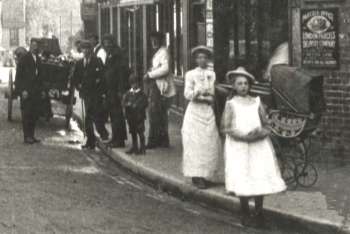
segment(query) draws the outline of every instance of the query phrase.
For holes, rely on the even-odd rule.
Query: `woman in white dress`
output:
[[[208,187],[208,182],[214,178],[217,170],[221,144],[217,127],[213,108],[215,89],[215,83],[216,77],[214,72],[208,68],[208,62],[212,54],[211,50],[204,46],[198,46],[192,50],[192,55],[195,59],[196,63],[198,67],[187,72],[185,78],[185,87],[184,96],[189,102],[185,114],[182,129],[183,155],[183,175],[192,179],[192,182],[197,188],[204,189]]]
[[[221,125],[221,132],[226,135],[225,148],[225,180],[227,192],[236,194],[240,199],[242,212],[242,225],[254,224],[259,226],[264,224],[262,211],[263,207],[263,196],[284,191],[286,187],[281,175],[277,162],[272,144],[268,136],[270,133],[264,109],[259,97],[250,97],[249,92],[250,87],[255,78],[242,67],[241,67],[228,73],[227,76],[231,80],[233,89],[235,93],[232,99],[226,102],[225,108]],[[255,199],[255,214],[251,220],[248,202],[250,197]]]

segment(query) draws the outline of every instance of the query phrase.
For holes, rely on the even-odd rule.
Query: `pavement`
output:
[[[323,150],[320,142],[315,142],[315,152],[310,152],[313,156],[313,162],[317,169],[318,175],[318,181],[312,188],[291,187],[286,192],[266,197],[265,209],[270,225],[276,224],[289,227],[297,227],[296,230],[302,230],[298,233],[350,233],[350,223],[349,219],[350,205],[350,187],[348,183],[350,175],[350,159],[338,158],[331,151]],[[181,124],[181,116],[171,114],[170,129],[171,149],[162,149],[148,150],[146,156],[125,155],[125,149],[110,149],[100,141],[99,144],[100,148],[116,162],[151,184],[160,190],[174,195],[182,199],[201,204],[209,208],[226,210],[238,215],[239,206],[239,202],[238,198],[227,194],[224,188],[224,184],[219,182],[214,186],[206,190],[199,190],[192,186],[189,180],[182,175],[181,165],[182,161]],[[79,118],[80,111],[78,106],[75,112]],[[129,139],[126,149],[131,143]]]

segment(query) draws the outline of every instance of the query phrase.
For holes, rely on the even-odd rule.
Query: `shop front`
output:
[[[282,44],[289,45],[286,55],[290,65],[309,71],[324,77],[324,88],[323,92],[326,99],[327,108],[323,116],[321,127],[327,134],[329,146],[333,148],[346,150],[346,146],[350,141],[350,88],[349,84],[350,52],[350,35],[349,31],[350,17],[350,3],[343,0],[282,0],[278,1],[268,0],[146,0],[107,0],[99,2],[99,34],[112,33],[128,55],[130,67],[141,76],[147,70],[153,52],[147,35],[154,30],[161,31],[166,34],[167,44],[172,57],[171,67],[175,75],[178,94],[174,100],[173,109],[179,113],[183,113],[186,103],[183,97],[184,76],[185,72],[193,67],[193,60],[190,53],[191,48],[203,44],[213,48],[214,52],[213,66],[216,72],[218,83],[225,83],[225,73],[230,70],[242,65],[255,75],[258,81],[262,81],[272,54]]]

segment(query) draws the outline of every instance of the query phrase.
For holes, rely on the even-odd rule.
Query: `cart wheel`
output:
[[[306,188],[312,187],[316,183],[318,179],[318,175],[317,170],[313,164],[309,163],[299,163],[296,165],[295,172],[296,180],[298,184],[299,185]]]
[[[13,76],[12,69],[10,69],[9,76],[8,89],[7,93],[8,101],[8,121],[12,121],[12,113],[13,105],[14,93],[13,91],[14,87],[13,80]]]

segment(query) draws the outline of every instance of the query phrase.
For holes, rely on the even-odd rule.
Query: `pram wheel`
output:
[[[288,186],[288,188],[293,189],[296,187],[297,183],[296,184],[295,169],[295,164],[293,160],[289,159],[283,159],[283,161],[279,160],[279,164],[281,172],[282,177],[285,182]]]
[[[295,172],[295,176],[297,184],[305,188],[312,187],[317,182],[318,178],[318,174],[316,169],[314,165],[313,165],[309,163],[301,162],[297,164],[296,163]]]

